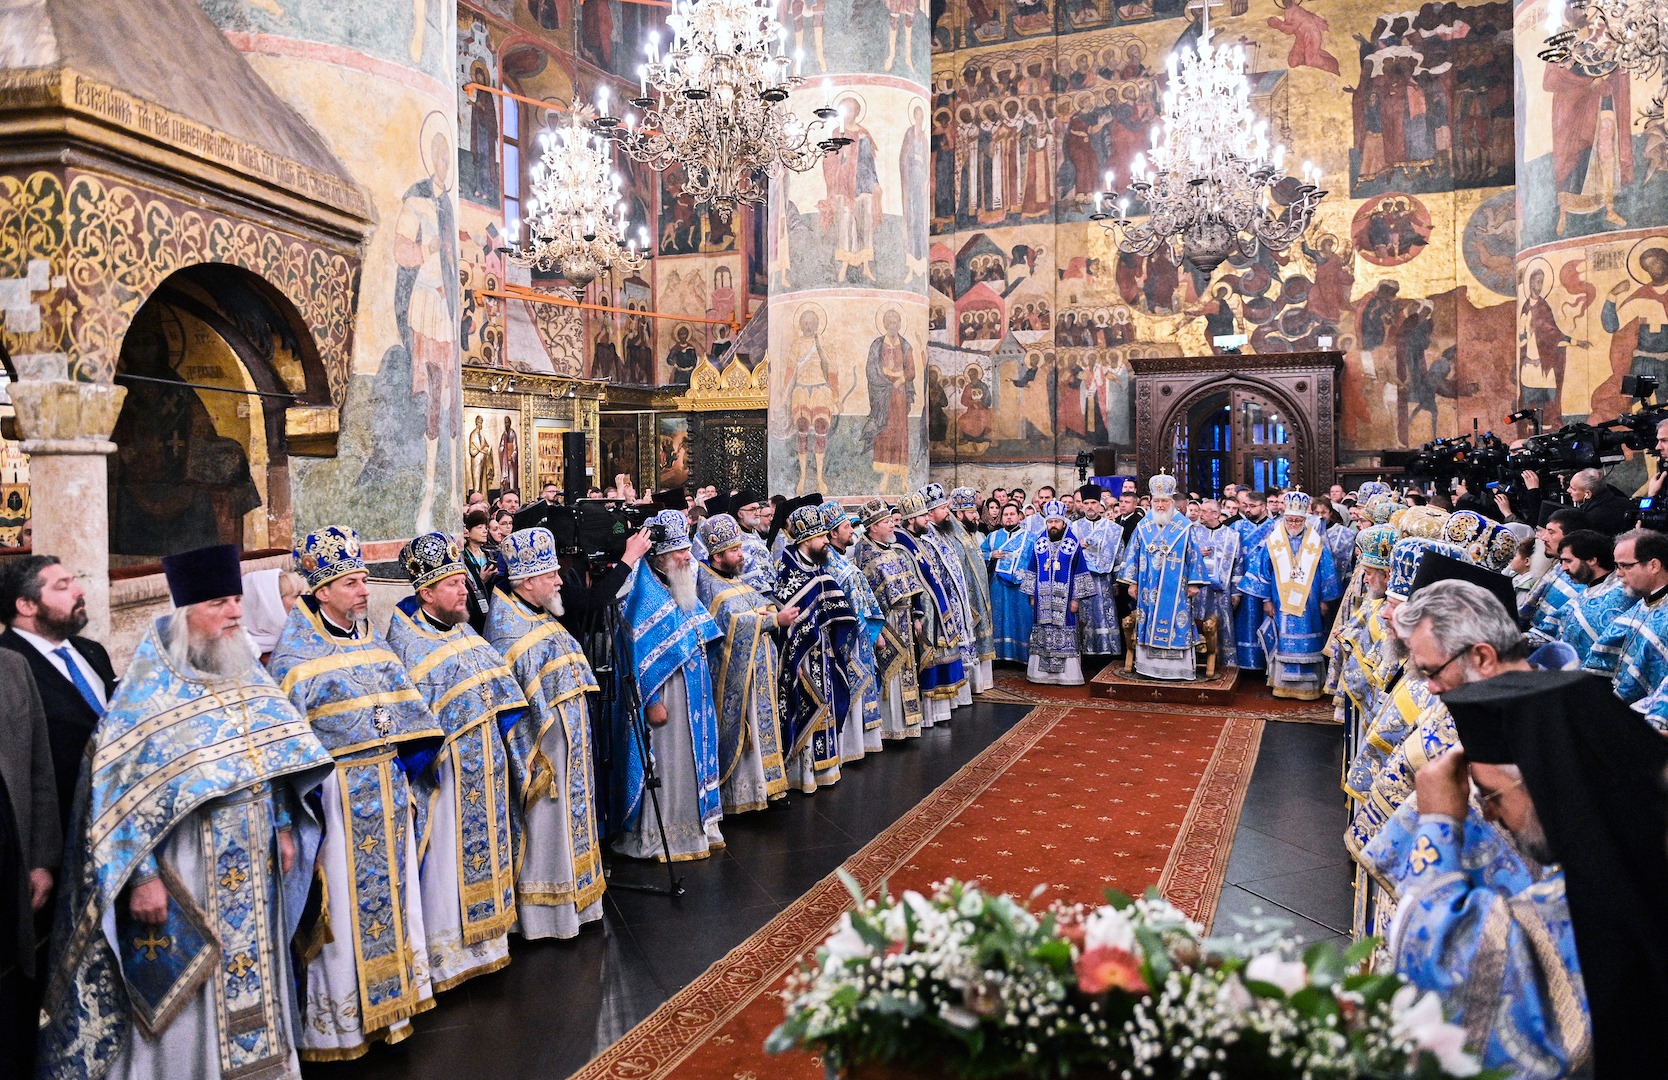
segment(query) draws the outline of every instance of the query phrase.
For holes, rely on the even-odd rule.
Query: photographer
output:
[[[1665,487],[1665,479],[1668,479],[1668,417],[1665,417],[1657,423],[1656,433],[1655,452],[1658,459],[1658,471],[1645,490],[1646,495],[1654,499],[1663,498]]]
[[[1602,469],[1588,468],[1575,473],[1569,480],[1569,489],[1574,506],[1585,516],[1585,528],[1613,537],[1631,527],[1634,516],[1634,507],[1627,495],[1608,484]]]

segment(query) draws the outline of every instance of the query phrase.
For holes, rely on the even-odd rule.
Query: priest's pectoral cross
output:
[[[159,952],[169,950],[174,944],[171,936],[166,935],[154,928],[149,928],[145,937],[137,937],[133,939],[134,947],[142,951],[146,961],[155,961]]]
[[[1421,836],[1409,856],[1409,860],[1415,874],[1421,874],[1441,861],[1441,853],[1437,850],[1428,836]]]

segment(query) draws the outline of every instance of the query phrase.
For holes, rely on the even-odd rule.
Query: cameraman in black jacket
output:
[[[1608,484],[1604,473],[1598,469],[1585,469],[1574,474],[1569,481],[1569,489],[1574,506],[1583,513],[1586,519],[1585,527],[1613,537],[1631,528],[1635,515],[1634,503],[1625,494]]]

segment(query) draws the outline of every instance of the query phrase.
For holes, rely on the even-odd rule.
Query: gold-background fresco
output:
[[[1040,444],[1062,461],[1094,445],[1133,445],[1130,355],[1199,354],[1218,333],[1248,333],[1252,352],[1300,351],[1333,346],[1346,354],[1341,435],[1346,451],[1373,452],[1455,432],[1474,415],[1503,415],[1516,397],[1511,351],[1515,236],[1511,18],[1505,5],[1430,4],[1405,10],[1369,3],[1238,0],[1212,9],[1217,41],[1245,48],[1255,107],[1287,147],[1291,170],[1308,160],[1325,171],[1328,194],[1307,241],[1281,254],[1229,260],[1206,282],[1160,253],[1145,260],[1118,252],[1103,227],[1086,219],[1108,168],[1124,178],[1158,118],[1166,54],[1198,37],[1197,15],[1159,0],[1124,4],[973,4],[940,18],[934,38],[932,326],[927,415],[935,460],[981,463],[1032,461]]]

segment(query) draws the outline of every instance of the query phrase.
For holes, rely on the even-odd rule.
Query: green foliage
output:
[[[1288,943],[1210,941],[1152,890],[1139,901],[1109,890],[1105,907],[1033,913],[1014,898],[947,881],[934,895],[865,901],[855,881],[841,874],[856,906],[791,985],[787,1015],[765,1044],[770,1053],[813,1048],[835,1069],[865,1062],[892,1063],[970,1080],[1066,1080],[1132,1071],[1161,1080],[1210,1074],[1244,1078],[1346,1080],[1358,1077],[1448,1080],[1441,1062],[1391,1030],[1400,978],[1359,972],[1375,943],[1363,941],[1343,952],[1331,944],[1312,945],[1293,963]],[[1268,977],[1249,980],[1248,969]]]

